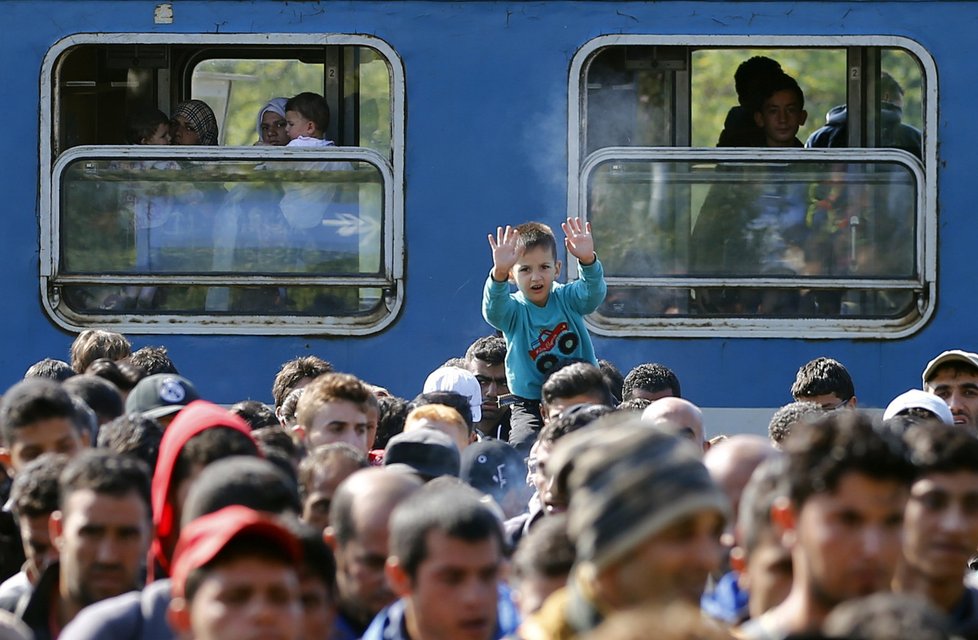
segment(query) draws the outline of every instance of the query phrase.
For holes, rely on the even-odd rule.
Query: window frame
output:
[[[938,77],[935,63],[929,52],[915,40],[900,36],[666,36],[643,34],[597,36],[577,50],[570,64],[568,87],[568,211],[587,220],[588,178],[596,164],[613,158],[628,159],[769,160],[818,159],[847,161],[895,160],[912,168],[918,183],[918,234],[916,239],[919,294],[914,315],[898,319],[858,319],[841,316],[821,318],[732,317],[710,318],[683,317],[609,318],[596,313],[585,318],[590,330],[598,335],[617,337],[690,337],[857,338],[900,339],[916,333],[929,321],[937,306],[937,137]],[[891,48],[904,49],[919,60],[924,83],[923,103],[924,125],[923,163],[907,152],[888,148],[808,149],[804,151],[702,147],[604,147],[584,156],[587,115],[586,75],[591,61],[603,49],[618,46],[672,46],[696,49],[742,49]],[[744,277],[727,279],[695,279],[697,286],[728,285],[746,287],[773,286],[786,281]],[[893,281],[820,279],[804,281],[849,289],[865,284],[873,287]],[[660,286],[666,284],[662,279],[611,277],[608,284],[623,286]],[[576,260],[567,259],[568,280],[576,278],[579,272]],[[675,114],[677,126],[689,127],[688,112]],[[678,285],[680,280],[669,280],[669,284]]]
[[[222,34],[96,33],[69,36],[55,43],[44,57],[40,79],[39,282],[42,305],[50,318],[60,327],[73,332],[96,326],[127,333],[152,334],[330,335],[349,336],[368,335],[382,331],[395,321],[404,305],[404,257],[405,75],[402,60],[389,44],[374,36],[344,34]],[[385,226],[383,232],[383,276],[290,277],[164,276],[101,275],[96,277],[60,275],[60,175],[69,164],[84,159],[129,159],[138,157],[183,160],[265,160],[302,158],[305,162],[348,160],[366,162],[379,169],[383,181]],[[89,145],[73,147],[54,157],[60,107],[56,85],[61,57],[76,46],[116,44],[266,47],[279,50],[294,46],[318,46],[341,45],[371,47],[387,62],[391,75],[391,150],[389,159],[367,147],[331,147],[321,150],[268,147],[159,147],[116,145]],[[119,282],[153,284],[273,285],[277,284],[344,285],[383,289],[382,313],[366,317],[336,316],[173,314],[169,315],[137,313],[109,314],[76,313],[61,302],[61,284],[115,284]]]

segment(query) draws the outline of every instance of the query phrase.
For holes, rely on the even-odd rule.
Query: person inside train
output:
[[[127,119],[126,143],[137,145],[171,145],[170,124],[170,118],[157,108],[141,110],[129,115]]]
[[[691,236],[691,272],[700,275],[772,277],[811,273],[824,273],[823,252],[810,250],[810,245],[820,238],[809,225],[810,183],[793,176],[791,166],[770,164],[763,171],[754,166],[722,165],[717,173],[729,177],[743,171],[739,185],[733,186],[727,180],[717,183],[709,192],[702,206]],[[783,72],[769,78],[758,87],[753,116],[756,128],[763,136],[763,147],[773,148],[803,147],[796,135],[808,117],[804,107],[804,94],[795,79]],[[702,313],[795,315],[802,307],[802,293],[796,289],[725,289],[703,289],[696,299]]]
[[[289,99],[285,106],[286,133],[289,139],[287,146],[300,147],[321,147],[334,146],[334,142],[325,139],[327,129],[330,119],[330,110],[326,99],[321,95],[311,92],[303,92]]]
[[[170,124],[170,130],[172,145],[193,145],[216,146],[219,141],[219,133],[217,121],[214,112],[205,101],[193,99],[178,104],[171,115]]]
[[[753,116],[755,124],[763,133],[764,147],[803,147],[802,143],[797,137],[798,130],[807,122],[807,112],[804,108],[804,95],[796,80],[787,74],[781,73],[768,78],[760,84],[757,95],[759,99],[754,108]]]
[[[258,139],[255,145],[262,146],[286,146],[290,140],[287,131],[286,113],[285,109],[288,99],[283,97],[276,97],[268,101],[259,112],[258,117],[257,129]]]
[[[918,158],[922,158],[922,135],[919,129],[902,122],[903,110],[904,90],[892,75],[881,71],[879,87],[880,111],[880,131],[879,146],[902,149],[914,155]],[[811,134],[805,142],[805,146],[811,148],[833,148],[848,147],[848,118],[847,105],[834,106],[826,115],[826,124]]]
[[[755,106],[762,100],[758,95],[760,88],[770,78],[783,72],[779,62],[764,56],[754,56],[740,64],[735,73],[734,80],[739,104],[730,109],[727,116],[717,144],[718,147],[754,147],[765,146],[763,132],[759,131],[754,119]]]

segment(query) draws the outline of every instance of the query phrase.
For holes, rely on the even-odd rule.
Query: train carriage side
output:
[[[166,344],[184,373],[215,400],[268,399],[271,378],[281,361],[312,353],[403,396],[414,396],[426,374],[488,331],[478,305],[490,258],[484,235],[497,226],[536,217],[556,227],[568,213],[591,219],[610,286],[609,300],[589,320],[598,353],[626,371],[639,362],[659,361],[678,372],[687,397],[708,408],[742,410],[717,430],[756,428],[764,413],[786,401],[796,367],[819,354],[835,357],[851,368],[862,404],[876,406],[918,384],[923,363],[944,348],[972,348],[968,322],[976,309],[968,267],[976,232],[970,218],[969,162],[974,144],[971,22],[977,4],[878,2],[741,3],[637,2],[460,3],[414,2],[283,3],[274,0],[98,3],[0,2],[3,23],[18,26],[2,40],[9,128],[1,180],[8,219],[1,242],[9,338],[0,358],[8,386],[36,359],[65,356],[72,338],[85,327],[107,327],[130,335],[136,345]],[[849,120],[845,147],[809,150],[716,148],[722,116],[736,101],[729,72],[750,55],[775,57],[805,90],[809,121],[800,136],[816,130],[830,108],[844,104]],[[331,105],[330,148],[310,152],[254,145],[256,112],[268,98],[305,90],[323,93]],[[224,137],[220,146],[150,148],[123,144],[124,117],[138,107],[172,108],[190,98],[204,99],[218,115]],[[889,142],[887,76],[901,84],[903,123],[921,134],[919,150]],[[748,227],[768,244],[750,252],[731,240]],[[793,210],[771,213],[764,203],[793,199]],[[711,216],[724,223],[708,234]]]

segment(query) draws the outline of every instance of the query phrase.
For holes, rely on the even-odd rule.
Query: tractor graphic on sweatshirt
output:
[[[558,356],[550,352],[556,347],[561,354],[568,355],[574,352],[580,342],[579,336],[569,330],[569,326],[566,322],[562,322],[552,329],[545,329],[541,331],[538,337],[533,343],[529,352],[530,358],[536,362],[537,369],[544,374],[548,373],[556,367],[559,362]]]

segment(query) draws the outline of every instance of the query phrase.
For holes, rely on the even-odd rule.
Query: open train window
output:
[[[574,57],[570,81],[569,208],[592,222],[609,286],[607,301],[590,319],[594,331],[608,335],[899,337],[919,329],[934,309],[936,288],[936,74],[931,57],[915,42],[896,37],[752,38],[606,36],[590,42]],[[785,125],[783,115],[774,115],[766,130],[763,109],[775,103],[762,95],[785,95],[782,73],[792,76],[801,90],[805,105],[785,105],[808,112]],[[778,62],[782,72],[770,71],[739,96],[733,79],[739,64],[758,55]]]
[[[404,75],[398,57],[386,43],[368,36],[95,34],[69,37],[48,51],[43,70],[42,123],[41,283],[44,304],[56,322],[72,330],[93,325],[131,332],[310,334],[358,335],[378,331],[392,322],[403,302],[403,175]],[[259,145],[258,112],[270,98],[292,96],[306,90],[326,96],[331,117],[326,136],[335,146],[308,148]],[[215,114],[220,134],[217,146],[125,145],[126,118],[137,110],[156,107],[168,115],[181,101],[204,100]]]

